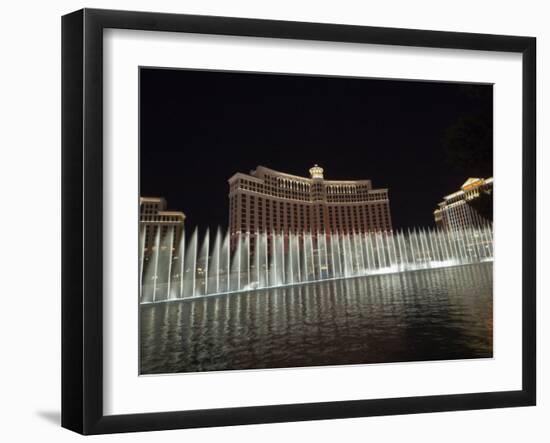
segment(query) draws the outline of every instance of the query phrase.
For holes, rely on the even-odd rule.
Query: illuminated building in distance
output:
[[[438,204],[438,208],[434,212],[434,217],[436,225],[440,228],[445,229],[458,229],[478,227],[486,225],[489,222],[471,205],[472,201],[478,199],[484,194],[491,194],[493,190],[493,177],[485,179],[481,178],[470,178],[461,186],[460,190],[444,197],[442,202]]]
[[[143,243],[140,248],[143,252],[143,256],[144,260],[148,260],[157,243],[165,247],[169,242],[173,250],[178,246],[183,231],[185,216],[183,212],[167,210],[167,203],[165,199],[160,197],[140,197],[140,230],[142,234],[141,238]]]
[[[309,171],[310,177],[303,177],[273,170],[263,166],[259,166],[248,174],[236,173],[229,180],[229,216],[229,230],[231,234],[263,232],[292,233],[316,232],[337,233],[361,233],[377,231],[392,231],[392,226],[388,194],[388,189],[373,189],[370,180],[325,180],[323,168],[315,164]]]

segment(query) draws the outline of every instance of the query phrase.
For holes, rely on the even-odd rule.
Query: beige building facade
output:
[[[183,212],[167,210],[167,203],[165,199],[160,197],[140,197],[140,228],[141,238],[143,243],[140,247],[142,248],[145,260],[147,260],[156,246],[156,241],[160,244],[166,245],[166,239],[171,239],[170,241],[173,251],[179,243],[183,231],[185,216]],[[159,236],[157,240],[157,232]]]
[[[493,177],[485,179],[481,178],[470,178],[461,186],[460,190],[444,197],[442,202],[438,203],[438,207],[434,212],[434,217],[436,225],[440,228],[453,230],[474,227],[478,227],[486,225],[489,222],[481,216],[469,203],[473,200],[478,198],[484,193],[488,194],[493,192]]]
[[[239,233],[271,232],[296,233],[308,232],[347,233],[359,233],[375,231],[392,231],[392,226],[388,193],[388,189],[373,189],[370,180],[350,180],[343,181],[325,180],[323,168],[316,165],[309,170],[310,177],[302,177],[259,166],[248,174],[236,173],[229,180],[229,228],[232,235]]]

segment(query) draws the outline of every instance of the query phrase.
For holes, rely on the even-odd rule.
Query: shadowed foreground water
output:
[[[485,263],[451,268],[356,278],[222,296],[141,306],[141,351],[140,362],[142,374],[261,368],[270,368],[454,359],[483,358],[492,357],[492,263]]]

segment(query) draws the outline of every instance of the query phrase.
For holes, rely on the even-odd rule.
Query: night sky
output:
[[[186,215],[186,228],[228,226],[228,179],[236,172],[248,173],[258,165],[309,178],[308,170],[315,162],[323,167],[325,179],[371,179],[374,188],[388,188],[393,227],[434,226],[433,211],[443,196],[455,191],[470,176],[492,176],[492,86],[448,83],[225,72],[140,68],[140,195],[145,196],[161,196],[167,198],[169,210],[182,210]]]

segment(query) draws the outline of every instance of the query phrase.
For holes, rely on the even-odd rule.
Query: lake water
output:
[[[142,374],[335,365],[480,358],[492,358],[493,330],[492,263],[338,280],[298,286],[140,306],[140,366]]]

